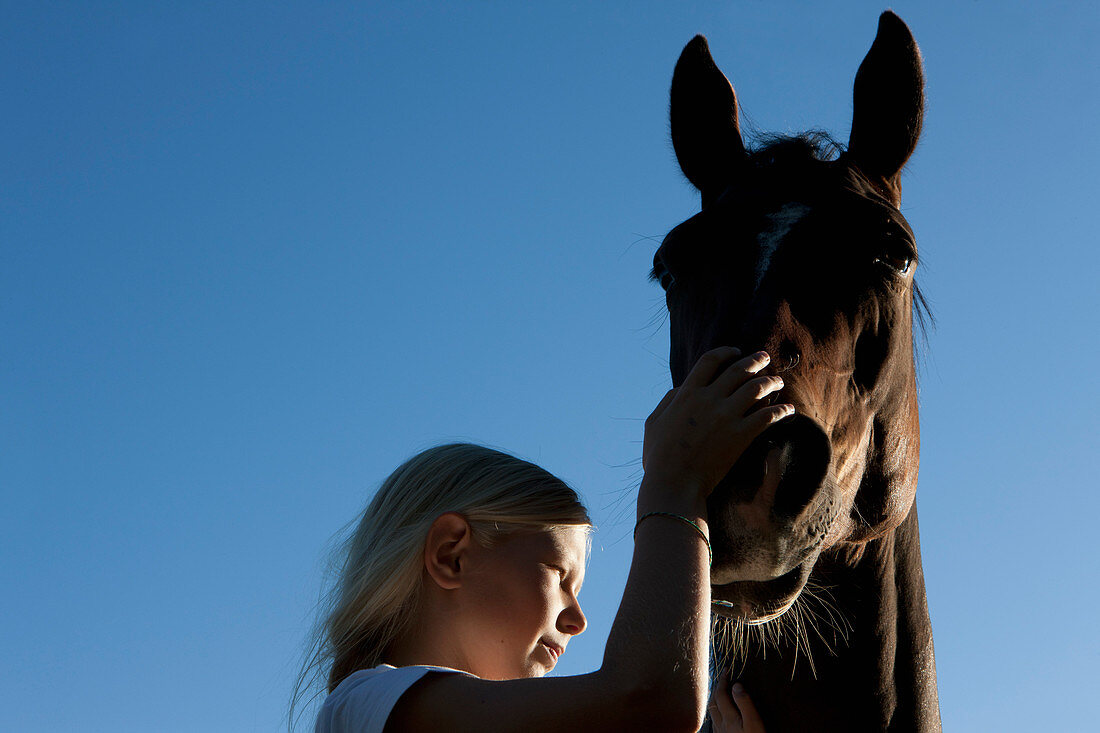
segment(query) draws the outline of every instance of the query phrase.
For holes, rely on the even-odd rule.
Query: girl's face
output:
[[[462,645],[476,675],[485,679],[510,679],[542,676],[553,668],[571,638],[585,629],[586,621],[577,597],[584,579],[588,541],[586,527],[570,527],[515,535],[491,548],[478,547],[469,555],[464,589]]]

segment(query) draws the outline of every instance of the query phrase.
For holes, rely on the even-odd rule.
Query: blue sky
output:
[[[558,665],[563,674],[595,669],[625,580],[643,419],[669,385],[662,295],[646,278],[655,240],[697,210],[698,198],[679,172],[667,136],[667,87],[681,46],[701,31],[738,92],[747,121],[762,131],[828,130],[847,139],[854,72],[873,39],[880,4],[749,3],[474,4],[5,3],[0,58],[0,253],[0,488],[2,730],[269,731],[281,726],[330,539],[403,457],[442,440],[490,443],[541,463],[580,489],[600,525],[582,598],[591,624]],[[920,281],[938,319],[921,362],[922,462],[918,501],[944,722],[947,730],[1085,730],[1098,677],[1096,494],[1100,254],[1095,233],[1100,12],[1092,3],[895,3],[923,50],[928,88],[925,133],[904,178],[903,207],[921,246]]]

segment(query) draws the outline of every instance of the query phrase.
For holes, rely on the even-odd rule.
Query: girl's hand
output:
[[[741,351],[733,347],[722,347],[703,354],[679,388],[669,391],[646,421],[642,460],[646,477],[667,485],[693,489],[705,498],[725,475],[751,442],[773,423],[793,413],[793,406],[784,404],[754,410],[759,400],[783,387],[783,380],[776,376],[754,376],[771,361],[764,351],[736,360]]]
[[[765,733],[765,729],[752,701],[740,683],[730,686],[728,672],[723,671],[715,685],[708,708],[714,733]]]

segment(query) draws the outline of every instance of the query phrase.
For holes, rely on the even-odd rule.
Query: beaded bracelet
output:
[[[672,513],[656,511],[644,514],[637,522],[634,529],[634,537],[636,538],[637,529],[641,522],[650,517],[657,516],[664,516],[676,519],[684,522],[691,526],[699,535],[702,539],[707,547],[709,559],[709,564],[713,565],[713,553],[710,541],[705,532],[701,529],[697,523],[686,517]]]

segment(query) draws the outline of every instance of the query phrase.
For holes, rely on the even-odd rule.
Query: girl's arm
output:
[[[385,731],[580,731],[641,729],[696,732],[703,722],[707,697],[707,655],[710,613],[709,557],[707,547],[695,530],[679,519],[655,515],[638,524],[632,565],[600,670],[580,676],[489,681],[463,675],[430,673],[404,693],[390,715]],[[705,499],[757,434],[792,411],[786,404],[749,411],[762,397],[783,386],[777,377],[752,377],[769,362],[761,352],[726,366],[739,352],[729,346],[706,353],[678,389],[669,392],[647,421],[642,463],[646,471],[639,491],[638,518],[652,512],[668,512],[691,520],[707,533]]]

